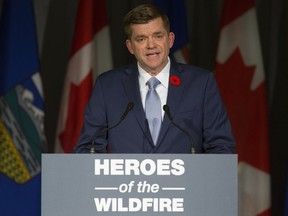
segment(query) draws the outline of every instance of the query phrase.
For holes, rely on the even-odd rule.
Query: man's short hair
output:
[[[164,27],[167,31],[168,32],[170,32],[170,24],[169,19],[165,13],[161,10],[153,5],[149,4],[144,4],[136,7],[127,13],[125,17],[124,16],[123,25],[124,31],[129,39],[132,37],[131,25],[136,24],[146,24],[155,19],[160,17],[162,19]]]

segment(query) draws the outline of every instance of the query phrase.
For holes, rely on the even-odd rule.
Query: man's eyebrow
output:
[[[153,35],[165,34],[163,33],[165,32],[160,31],[158,32],[153,33]]]
[[[151,35],[157,35],[164,34],[164,32],[160,31],[156,32],[155,32]],[[146,37],[148,36],[146,35],[142,34],[140,35],[136,35],[135,38]]]
[[[135,38],[137,38],[148,37],[142,34],[140,35],[136,35]]]

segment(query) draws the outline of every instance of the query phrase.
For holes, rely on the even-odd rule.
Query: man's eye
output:
[[[146,39],[142,38],[137,38],[136,41],[138,42],[142,42]]]
[[[163,38],[163,35],[157,35],[154,37],[158,40]]]

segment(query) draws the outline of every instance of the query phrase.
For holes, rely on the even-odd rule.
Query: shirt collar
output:
[[[171,62],[170,63],[170,59],[168,56],[168,63],[166,65],[162,70],[157,76],[155,76],[161,83],[161,85],[168,89],[169,81],[169,74]],[[146,88],[146,83],[152,76],[148,73],[137,63],[139,74],[139,78],[140,90],[143,90],[141,89]]]

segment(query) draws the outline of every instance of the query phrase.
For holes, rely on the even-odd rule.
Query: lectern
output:
[[[131,215],[148,216],[160,215],[167,216],[237,216],[237,155],[229,154],[113,154],[42,154],[42,216],[93,216],[97,215],[106,216],[127,216]]]

